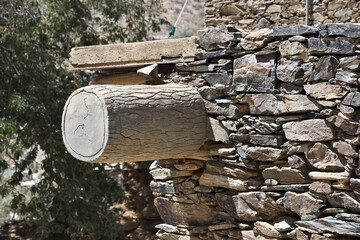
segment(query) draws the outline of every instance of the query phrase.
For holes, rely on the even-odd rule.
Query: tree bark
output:
[[[89,86],[76,90],[68,99],[64,108],[62,123],[62,130],[64,143],[68,151],[77,159],[90,162],[129,162],[176,158],[181,158],[196,153],[202,145],[206,137],[208,119],[203,100],[195,88],[178,84],[161,85],[117,86],[101,85]]]

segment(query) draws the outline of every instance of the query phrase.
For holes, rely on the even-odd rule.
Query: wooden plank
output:
[[[114,74],[107,76],[102,76],[91,81],[92,86],[93,85],[99,85],[103,84],[110,85],[141,85],[146,83],[146,78],[143,77],[139,75],[135,72],[129,72],[127,73],[122,73]]]
[[[109,69],[114,68],[134,67],[159,63],[167,63],[186,62],[193,61],[198,51],[196,44],[196,37],[188,37],[190,38],[172,39],[163,40],[131,43],[127,43],[104,45],[78,47],[71,49],[70,58],[71,70]]]

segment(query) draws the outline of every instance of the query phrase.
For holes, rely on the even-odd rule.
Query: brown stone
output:
[[[338,193],[333,193],[328,196],[328,200],[332,207],[342,207],[355,212],[360,212],[360,203],[356,200],[344,192],[340,192]]]
[[[339,142],[334,142],[333,145],[334,149],[339,153],[345,156],[357,158],[355,157],[358,157],[358,153],[355,151],[354,146],[344,141],[337,141]]]
[[[339,61],[333,56],[322,56],[316,64],[309,79],[309,81],[326,81],[330,79],[335,77],[336,70],[339,64]]]
[[[246,150],[246,156],[249,158],[260,161],[274,161],[285,158],[285,151],[281,149],[269,147],[248,147]]]
[[[303,193],[299,194],[292,192],[286,192],[284,196],[283,201],[284,207],[285,207],[293,212],[294,212],[300,216],[302,220],[310,220],[318,217],[321,213],[321,208],[325,206],[321,202],[321,201],[313,197],[307,193]]]
[[[323,144],[318,142],[319,143],[316,143],[310,148],[305,153],[305,155],[310,164],[316,168],[321,170],[328,171],[343,171],[344,167],[339,158],[337,154],[330,150],[327,146]]]
[[[293,169],[286,167],[279,168],[277,167],[271,167],[263,170],[262,173],[263,178],[268,179],[273,179],[277,180],[280,184],[287,184],[308,183],[310,179],[307,177],[306,173],[303,172],[297,169]]]
[[[308,55],[308,51],[307,47],[303,44],[299,42],[291,42],[287,40],[283,42],[282,42],[279,48],[282,57],[285,57],[295,59],[303,59],[303,60],[307,59]]]
[[[259,234],[267,236],[267,237],[280,238],[281,234],[275,229],[275,227],[267,222],[262,221],[258,221],[254,223],[254,232],[258,233]]]
[[[209,224],[213,221],[216,214],[214,210],[208,206],[192,204],[187,204],[178,202],[174,202],[162,197],[157,197],[159,198],[155,198],[154,203],[161,217],[167,224],[174,225],[204,225]]]
[[[337,85],[329,84],[325,82],[309,85],[309,84],[303,86],[307,94],[316,99],[324,99],[326,100],[339,99],[346,95],[347,91],[344,89],[339,85]]]
[[[309,191],[313,193],[328,195],[328,194],[332,193],[331,185],[325,182],[319,181],[315,181],[317,182],[313,182],[309,187]]]
[[[273,38],[273,37],[270,36],[272,32],[272,30],[268,29],[265,28],[257,31],[253,31],[246,35],[245,38],[242,39],[240,44],[243,49],[248,51],[250,50],[254,50],[259,48],[264,47],[265,44]]]
[[[283,125],[284,130],[286,138],[291,141],[309,141],[313,142],[320,141],[328,141],[334,139],[334,135],[332,129],[326,121],[322,119],[309,119],[311,120],[306,120],[295,122],[289,122]]]
[[[200,176],[199,183],[202,185],[212,187],[219,187],[232,189],[240,191],[244,191],[248,189],[249,186],[248,181],[242,179],[230,177],[225,175],[221,175],[216,173],[213,173],[206,171]]]

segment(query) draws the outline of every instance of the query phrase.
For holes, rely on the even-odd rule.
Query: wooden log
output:
[[[196,153],[202,145],[206,137],[208,118],[202,98],[195,88],[178,84],[168,84],[166,85],[145,85],[131,86],[97,85],[81,88],[72,93],[65,105],[62,120],[62,130],[64,143],[68,151],[77,159],[89,162],[128,162],[175,158],[180,158]]]
[[[198,52],[196,44],[196,37],[188,37],[190,38],[172,39],[131,43],[126,43],[103,45],[79,47],[73,48],[70,53],[70,58],[71,70],[109,69],[114,68],[134,67],[159,63],[172,63],[193,61]]]

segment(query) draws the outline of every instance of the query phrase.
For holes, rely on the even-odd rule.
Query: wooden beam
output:
[[[160,63],[165,63],[188,62],[193,61],[198,51],[196,44],[197,37],[188,37],[190,38],[172,39],[163,40],[131,43],[127,43],[104,45],[76,47],[71,50],[70,57],[71,70],[91,70],[100,69],[123,68],[134,67]]]
[[[103,84],[110,85],[141,85],[146,83],[146,78],[143,77],[139,75],[135,72],[129,72],[127,73],[121,73],[113,74],[106,76],[102,76],[92,80],[91,83],[93,85],[99,85]]]

